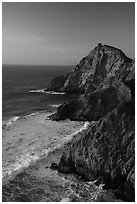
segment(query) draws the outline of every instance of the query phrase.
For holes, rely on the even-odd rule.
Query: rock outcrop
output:
[[[93,180],[97,179],[97,184],[104,183],[106,189],[113,189],[117,197],[126,201],[135,201],[135,141],[135,65],[134,61],[126,56],[121,50],[107,45],[103,45],[99,43],[97,47],[89,53],[87,57],[83,58],[73,71],[66,76],[62,86],[57,91],[64,91],[68,93],[80,93],[79,99],[66,102],[60,106],[55,114],[50,117],[54,120],[62,120],[68,118],[72,120],[76,120],[91,121],[88,128],[74,137],[72,141],[68,145],[68,150],[64,152],[60,161],[58,168],[60,172],[77,174],[87,181]]]
[[[54,91],[59,91],[60,93],[60,89],[63,87],[66,80],[66,76],[58,76],[52,80],[48,86],[47,90]]]
[[[116,48],[107,45],[103,45],[99,42],[98,46],[93,49],[87,56],[82,59],[78,65],[76,65],[75,69],[63,78],[63,83],[61,85],[60,83],[62,80],[55,78],[55,81],[53,80],[48,88],[48,90],[53,90],[55,82],[56,82],[56,86],[58,86],[57,90],[60,91],[64,91],[70,93],[83,93],[91,91],[95,91],[99,85],[103,86],[107,79],[107,80],[113,77],[114,77],[121,81],[125,81],[129,76],[129,72],[131,77],[132,77],[131,70],[134,63],[134,61],[126,56],[122,51]]]
[[[104,115],[108,113],[119,105],[120,105],[131,100],[131,91],[129,87],[123,83],[117,81],[117,85],[115,86],[109,86],[108,88],[104,88],[100,90],[89,93],[89,92],[83,96],[80,96],[78,100],[73,100],[66,102],[60,106],[57,110],[57,112],[53,115],[50,117],[54,120],[60,120],[68,118],[72,120],[81,120],[86,121],[86,120],[90,121],[97,120],[104,116]],[[127,83],[130,82],[131,81],[127,81]]]
[[[76,65],[75,69],[62,79],[67,79],[63,83],[62,88],[58,82],[56,86],[60,86],[59,90],[55,89],[55,91],[64,91],[68,93],[81,93],[79,100],[64,103],[63,105],[59,107],[57,113],[52,116],[52,119],[57,120],[63,119],[67,118],[75,120],[87,120],[91,121],[93,120],[97,120],[102,117],[118,105],[124,102],[130,101],[131,94],[129,87],[125,84],[130,80],[135,78],[135,69],[134,61],[126,56],[122,51],[116,48],[106,45],[99,44],[95,49],[90,52],[88,56],[84,58],[80,61],[79,65]],[[55,87],[54,82],[57,82],[56,78],[51,83],[49,87]],[[69,109],[69,115],[67,113]]]
[[[75,173],[83,177],[87,181],[93,180],[97,179],[99,184],[104,182],[106,190],[110,188],[114,190],[118,198],[128,201],[134,201],[134,190],[135,174],[134,170],[135,160],[134,144],[135,140],[134,121],[134,114],[133,110],[127,108],[133,105],[129,102],[122,105],[121,107],[114,109],[109,113],[99,120],[91,122],[90,126],[82,133],[77,135],[68,145],[68,151],[64,152],[59,164],[59,171],[67,173]]]

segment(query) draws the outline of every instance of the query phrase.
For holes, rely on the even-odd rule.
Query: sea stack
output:
[[[135,123],[135,62],[124,54],[120,49],[99,43],[87,56],[83,58],[73,71],[64,76],[61,85],[55,84],[53,87],[52,83],[59,80],[53,80],[48,88],[52,87],[52,92],[55,85],[55,91],[65,92],[70,94],[77,93],[79,94],[79,99],[68,101],[60,106],[55,114],[51,116],[51,119],[56,120],[62,120],[67,118],[74,120],[90,121],[90,124],[85,131],[77,135],[68,145],[68,150],[64,152],[59,163],[59,172],[70,173],[74,173],[81,176],[84,180],[89,181],[97,179],[99,184],[101,183],[105,184],[104,188],[113,190],[118,198],[127,201],[135,201]]]

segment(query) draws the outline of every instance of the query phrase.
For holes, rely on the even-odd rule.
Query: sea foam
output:
[[[13,117],[8,121],[6,125],[8,126],[12,124],[12,123],[16,121],[21,117],[15,116]]]
[[[58,108],[61,104],[51,104],[50,106],[54,108]]]
[[[45,89],[40,89],[36,90],[31,90],[28,92],[32,93],[36,93],[34,92],[39,93],[44,93],[45,91]]]
[[[5,120],[4,122],[4,126],[7,125],[5,126],[9,126],[16,122],[18,120],[22,120],[27,118],[33,116],[37,115],[39,112],[35,112],[27,115],[21,116],[15,116],[10,119],[6,122]]]
[[[9,175],[14,172],[20,170],[21,168],[25,168],[29,166],[31,162],[37,161],[38,160],[44,156],[46,156],[51,152],[55,151],[56,149],[60,148],[66,143],[70,141],[73,137],[74,136],[87,129],[90,123],[89,122],[85,122],[85,124],[77,131],[75,131],[71,134],[61,139],[60,143],[59,144],[55,144],[55,146],[51,147],[47,147],[45,150],[44,148],[40,154],[37,153],[39,152],[35,152],[35,154],[33,150],[33,152],[29,151],[28,152],[24,152],[21,157],[16,159],[16,162],[12,164],[2,168],[2,178],[3,178],[8,175]],[[29,116],[33,115],[34,114],[30,114]]]
[[[43,93],[55,95],[63,95],[67,93],[64,92],[60,92],[48,91],[45,89],[36,89],[28,91],[31,93]]]

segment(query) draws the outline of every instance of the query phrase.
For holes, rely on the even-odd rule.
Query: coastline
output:
[[[2,199],[7,202],[10,201],[20,202],[27,201],[60,201],[63,199],[70,199],[68,196],[72,199],[76,198],[84,201],[84,198],[81,197],[79,198],[79,195],[73,195],[73,191],[71,188],[72,183],[75,182],[75,177],[68,175],[63,176],[50,168],[53,163],[59,163],[61,157],[64,149],[67,149],[67,143],[79,132],[83,131],[87,127],[87,123],[67,120],[58,122],[49,120],[48,117],[51,113],[41,112],[37,114],[30,114],[29,117],[25,117],[10,124],[3,130],[3,136],[6,137],[13,136],[13,134],[16,139],[20,140],[22,136],[26,136],[28,138],[36,136],[38,133],[41,133],[41,137],[48,133],[49,137],[45,138],[45,144],[47,141],[47,148],[43,148],[43,151],[38,152],[34,151],[29,155],[30,159],[22,163],[20,157],[20,163],[16,164],[12,170],[11,168],[11,172],[7,172],[4,177],[2,182],[3,190]],[[38,189],[38,194],[33,192],[33,185],[34,185],[41,189],[45,188],[45,194],[42,189],[42,195]],[[28,182],[27,187],[24,187],[24,183]],[[39,147],[42,149],[43,140]],[[54,188],[56,195],[52,194]],[[82,183],[80,185],[84,186],[86,184]],[[25,194],[29,192],[29,197]],[[51,140],[49,144],[47,140]],[[46,192],[49,195],[45,196]],[[32,196],[31,200],[28,199]],[[30,130],[32,132],[30,135]],[[54,187],[56,185],[57,189]],[[37,128],[38,132],[36,132]]]
[[[57,122],[49,120],[48,116],[54,113],[41,111],[41,112],[34,113],[27,115],[29,116],[17,118],[17,120],[10,123],[3,129],[3,167],[8,157],[10,166],[3,168],[3,176],[6,177],[14,172],[18,172],[22,168],[28,167],[30,162],[32,163],[40,159],[45,156],[50,152],[59,147],[74,133],[79,130],[84,123],[80,122],[69,121],[69,120]],[[14,154],[11,159],[11,151],[15,150]],[[7,139],[8,137],[8,147],[7,144]],[[14,156],[15,154],[15,158],[13,158]]]
[[[68,145],[67,145],[75,136],[88,127],[89,122],[80,122],[67,120],[59,121],[52,121],[47,118],[51,113],[41,112],[37,114],[31,114],[27,117],[20,120],[16,120],[12,125],[9,125],[5,131],[8,135],[14,135],[14,137],[20,140],[20,136],[26,136],[26,138],[32,137],[34,141],[34,136],[39,136],[38,132],[43,136],[45,140],[38,139],[43,142],[38,145],[39,146],[42,151],[37,152],[33,150],[29,156],[33,156],[30,159],[23,163],[21,163],[21,159],[16,169],[12,169],[12,171],[10,174],[6,174],[3,179],[2,186],[2,198],[3,202],[65,202],[74,201],[78,202],[109,201],[120,201],[115,199],[112,192],[108,192],[103,189],[103,185],[98,186],[94,185],[95,181],[85,182],[81,181],[76,175],[72,174],[68,174],[58,173],[58,171],[51,168],[52,164],[58,164],[64,151],[67,151]],[[47,143],[47,147],[43,148],[44,142]],[[44,136],[48,134],[48,138]],[[30,130],[32,131],[30,135]],[[36,128],[38,131],[37,133]]]

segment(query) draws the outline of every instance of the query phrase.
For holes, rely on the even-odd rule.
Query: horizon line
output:
[[[2,63],[2,66],[76,66],[76,64],[74,65],[66,65],[68,64],[60,65],[56,65],[52,64],[54,65],[50,64],[12,64],[6,63]]]

